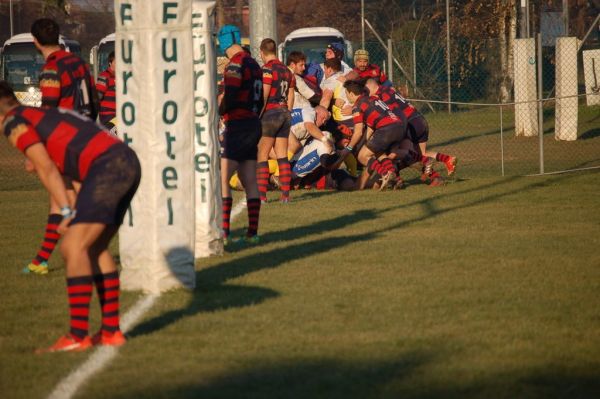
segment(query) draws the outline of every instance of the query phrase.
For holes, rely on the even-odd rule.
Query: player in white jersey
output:
[[[288,56],[287,61],[287,65],[290,70],[294,72],[296,80],[296,90],[292,112],[292,127],[290,137],[288,143],[288,150],[291,154],[295,154],[301,147],[302,141],[312,137],[324,143],[330,152],[333,150],[333,141],[323,134],[319,128],[327,119],[329,115],[326,109],[318,106],[321,99],[321,93],[318,93],[307,84],[302,77],[305,69],[306,58],[304,54],[297,51],[293,51]]]

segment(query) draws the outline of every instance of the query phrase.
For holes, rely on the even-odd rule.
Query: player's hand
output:
[[[62,235],[64,235],[67,231],[69,227],[68,225],[73,219],[75,215],[75,213],[72,214],[74,215],[67,217],[63,217],[63,218],[57,229],[57,232]]]
[[[334,151],[333,142],[330,140],[325,136],[322,137],[321,141],[324,145],[326,149],[327,153],[331,154]]]
[[[347,116],[351,116],[353,113],[353,108],[351,105],[347,105],[343,107],[341,111],[342,115]]]

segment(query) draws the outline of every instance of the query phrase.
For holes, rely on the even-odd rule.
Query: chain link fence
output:
[[[518,39],[508,47],[499,40],[484,40],[478,43],[453,43],[449,76],[447,70],[447,57],[444,43],[435,42],[399,41],[392,43],[393,60],[389,60],[387,42],[365,42],[365,48],[370,52],[370,62],[380,65],[392,79],[394,86],[404,91],[429,122],[430,132],[429,149],[457,156],[460,160],[459,177],[479,177],[499,175],[522,175],[559,172],[600,166],[600,46],[595,45],[580,51],[581,42],[574,38],[559,38],[554,46],[539,46],[536,39]],[[355,43],[355,48],[361,48],[361,43]],[[540,140],[539,126],[543,126]]]

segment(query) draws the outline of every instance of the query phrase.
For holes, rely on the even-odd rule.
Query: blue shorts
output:
[[[141,169],[139,161],[135,152],[122,142],[114,145],[92,162],[87,175],[83,181],[76,202],[76,216],[69,224],[84,223],[101,223],[107,225],[121,225],[126,212],[137,189],[141,178]]]

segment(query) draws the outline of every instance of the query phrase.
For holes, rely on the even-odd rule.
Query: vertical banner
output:
[[[579,40],[575,37],[562,37],[556,39],[556,71],[555,75],[556,95],[555,138],[557,140],[573,141],[577,139],[578,103],[578,97],[570,97],[578,95],[578,64],[577,57]]]
[[[585,82],[586,102],[587,106],[590,106],[600,104],[600,49],[596,49],[592,50],[587,50],[583,51],[583,62]]]
[[[527,39],[515,39],[514,44],[514,77],[515,107],[515,135],[529,137],[538,135],[537,105],[536,101],[537,97],[535,40],[532,37]]]
[[[191,22],[191,0],[148,1],[144,0],[115,0],[117,74],[116,75],[118,128],[121,136],[137,152],[142,168],[142,180],[120,230],[120,257],[122,265],[121,282],[123,288],[156,293],[178,287],[195,288],[194,256],[194,207],[193,132],[192,128],[193,112],[192,98],[193,72],[190,57],[192,53]]]
[[[194,113],[194,156],[196,209],[195,214],[195,254],[197,258],[223,253],[223,245],[221,239],[221,199],[219,149],[217,124],[218,116],[216,101],[216,71],[214,42],[212,37],[215,6],[215,1],[192,0],[193,85]]]

